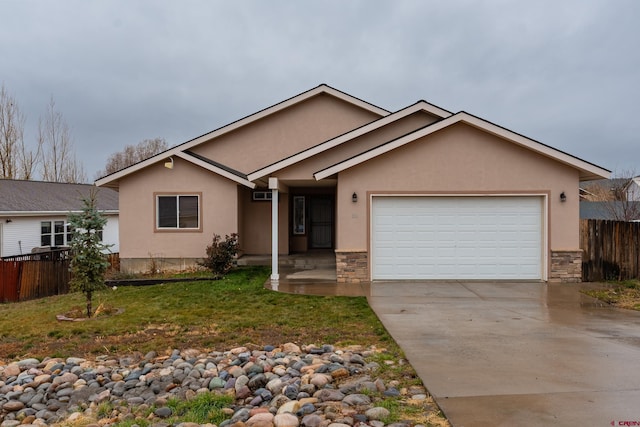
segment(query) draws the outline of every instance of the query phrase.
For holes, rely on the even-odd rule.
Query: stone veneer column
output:
[[[369,281],[368,262],[368,254],[366,250],[336,250],[336,277],[338,283],[359,283]]]
[[[581,282],[582,278],[582,250],[551,250],[551,268],[549,282],[555,282],[572,283]]]

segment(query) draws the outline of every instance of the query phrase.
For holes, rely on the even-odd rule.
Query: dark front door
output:
[[[333,219],[334,213],[333,202],[333,198],[329,197],[312,196],[309,201],[310,203],[309,209],[310,229],[310,234],[309,247],[313,249],[328,248],[333,248]]]

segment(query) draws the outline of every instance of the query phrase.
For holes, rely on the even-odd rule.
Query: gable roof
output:
[[[597,179],[610,176],[610,171],[524,136],[462,111],[440,121],[430,124],[408,134],[400,137],[319,171],[314,174],[315,180],[321,180],[383,154],[423,137],[458,123],[465,123],[509,141],[542,155],[553,159],[559,162],[573,167],[579,170],[581,181]]]
[[[276,104],[224,126],[186,142],[121,170],[96,180],[96,186],[117,187],[117,181],[121,178],[175,155],[197,164],[192,156],[183,157],[179,154],[202,143],[230,132],[316,96],[324,93],[381,116],[388,116],[390,112],[360,99],[347,94],[325,84],[321,85]]]
[[[35,181],[0,179],[0,215],[33,215],[45,213],[50,214],[65,214],[71,211],[80,211],[83,206],[82,198],[88,197],[91,191],[96,191],[98,209],[110,213],[118,212],[118,192],[107,188],[99,189],[89,184],[75,184]]]
[[[628,189],[631,187],[635,186],[640,187],[640,177],[634,177],[630,179],[626,186],[626,189]]]
[[[338,136],[307,149],[260,169],[248,174],[248,179],[251,181],[261,178],[318,154],[333,148],[353,139],[378,129],[417,112],[424,112],[429,113],[440,118],[450,117],[453,113],[436,106],[425,101],[421,100],[416,103],[398,111]]]

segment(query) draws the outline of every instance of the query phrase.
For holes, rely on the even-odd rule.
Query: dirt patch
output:
[[[107,317],[120,314],[125,310],[123,309],[102,304],[101,303],[94,311],[91,317],[86,317],[86,309],[78,306],[74,307],[66,313],[56,315],[56,319],[59,321],[64,321],[77,322],[90,320]]]

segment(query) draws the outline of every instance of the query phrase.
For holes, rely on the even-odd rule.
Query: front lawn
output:
[[[151,286],[107,288],[94,296],[93,308],[101,305],[118,309],[120,313],[80,322],[57,321],[55,315],[68,313],[74,308],[84,307],[84,295],[77,293],[18,303],[0,305],[0,356],[7,358],[58,356],[63,357],[95,354],[157,351],[158,353],[172,348],[227,349],[242,345],[257,346],[290,342],[309,344],[317,343],[373,345],[386,348],[395,345],[368,305],[365,297],[324,297],[282,294],[264,289],[263,285],[270,271],[261,267],[238,269],[220,281],[178,282]]]
[[[152,350],[165,355],[173,349],[194,348],[205,351],[224,351],[240,346],[255,348],[292,342],[300,344],[332,344],[336,346],[358,345],[366,348],[374,346],[380,351],[372,359],[380,364],[379,378],[385,381],[397,381],[399,388],[422,384],[411,364],[405,363],[402,351],[388,334],[368,305],[365,297],[326,297],[284,294],[264,289],[263,285],[270,271],[263,267],[240,268],[221,280],[170,283],[152,286],[107,288],[95,295],[93,305],[117,310],[110,314],[79,322],[55,320],[57,315],[84,308],[84,294],[77,293],[18,303],[0,304],[0,357],[4,362],[29,357],[65,357],[74,356],[90,358],[106,354],[126,355],[136,352],[145,353]],[[403,396],[385,398],[380,404],[391,410],[391,419],[415,424],[445,426],[449,424],[430,398],[421,403],[405,402]],[[184,412],[188,414],[193,409],[185,407]],[[180,405],[193,405],[188,402]]]

